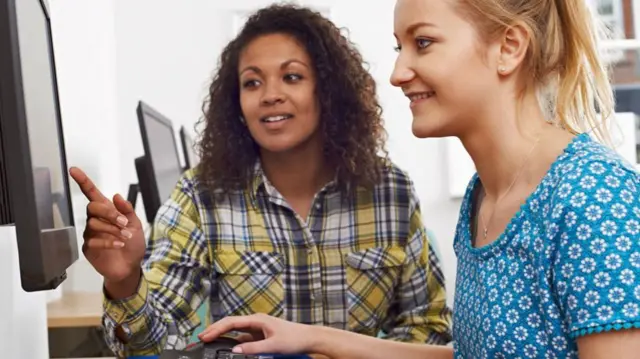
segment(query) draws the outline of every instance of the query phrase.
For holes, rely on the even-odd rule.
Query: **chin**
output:
[[[412,132],[415,137],[420,138],[440,137],[438,133],[440,129],[433,125],[435,122],[429,122],[424,119],[420,119],[414,118],[412,125]]]
[[[285,153],[290,151],[296,148],[296,146],[295,145],[285,144],[271,144],[268,143],[264,144],[260,144],[259,147],[260,147],[262,151],[264,151],[272,153]]]
[[[294,141],[279,139],[275,139],[272,141],[258,141],[258,144],[262,151],[273,153],[284,153],[289,152],[301,146],[301,141]]]

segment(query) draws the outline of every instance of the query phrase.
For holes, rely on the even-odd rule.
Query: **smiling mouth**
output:
[[[293,117],[293,115],[289,114],[281,114],[283,115],[278,115],[268,116],[261,118],[260,121],[264,123],[275,123],[287,120]]]
[[[434,96],[435,96],[435,91],[426,91],[428,92],[424,92],[409,94],[408,97],[410,99],[411,103],[414,103],[419,101],[428,99]]]

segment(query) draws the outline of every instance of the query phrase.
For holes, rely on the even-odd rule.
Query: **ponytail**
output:
[[[597,138],[604,143],[611,144],[608,122],[614,113],[615,100],[608,76],[607,70],[599,54],[599,33],[593,17],[584,0],[555,0],[561,31],[564,41],[564,52],[558,76],[557,99],[555,106],[556,117],[561,126],[574,133],[593,131]]]
[[[599,38],[601,34],[595,20],[585,0],[527,0],[524,6],[522,0],[459,0],[459,3],[479,28],[480,33],[487,37],[496,36],[504,29],[517,21],[522,21],[530,31],[531,42],[524,65],[526,73],[533,75],[527,85],[536,89],[541,106],[549,122],[554,123],[572,133],[593,132],[598,140],[604,143],[611,144],[608,122],[611,118],[614,111],[614,97],[608,76],[608,72],[599,54]]]

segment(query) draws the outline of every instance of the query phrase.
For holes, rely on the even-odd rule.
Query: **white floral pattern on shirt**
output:
[[[478,182],[477,174],[470,182],[461,210],[454,247],[458,258],[454,327],[456,358],[544,357],[555,358],[577,358],[576,338],[590,333],[640,327],[640,196],[640,175],[614,153],[584,134],[576,137],[554,163],[540,184],[508,225],[504,233],[494,243],[482,248],[472,248],[470,229],[472,191]]]

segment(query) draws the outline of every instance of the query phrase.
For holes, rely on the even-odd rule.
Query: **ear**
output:
[[[509,75],[517,70],[523,62],[530,44],[530,33],[527,27],[522,23],[516,23],[506,29],[502,37],[500,49],[500,53],[497,66],[497,70],[500,75],[505,76]]]

